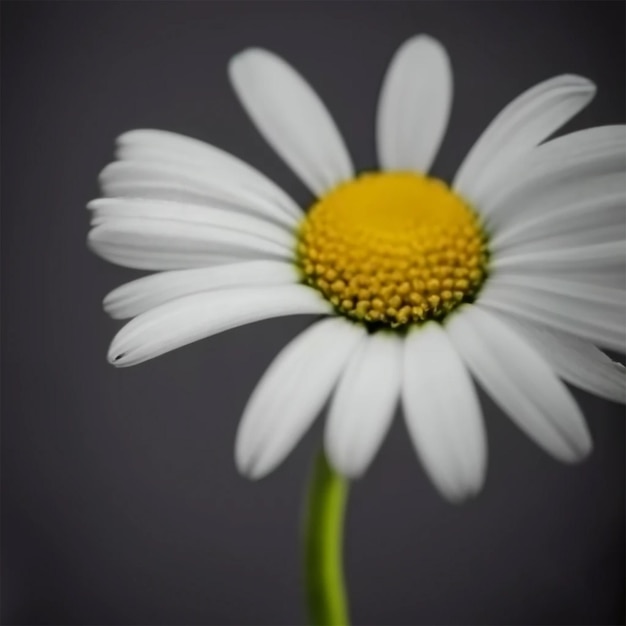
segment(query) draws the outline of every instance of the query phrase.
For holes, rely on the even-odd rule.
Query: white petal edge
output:
[[[534,293],[540,292],[540,298],[547,298],[557,303],[562,301],[564,309],[572,308],[581,310],[571,314],[584,317],[591,316],[600,316],[603,322],[608,323],[612,320],[618,323],[623,322],[626,326],[626,286],[617,289],[598,284],[590,284],[583,287],[578,282],[565,279],[561,277],[554,277],[547,274],[532,276],[521,274],[508,274],[500,272],[490,277],[490,289],[500,286],[514,288],[525,298],[532,299]]]
[[[87,207],[92,213],[91,225],[96,226],[121,218],[164,220],[175,222],[191,223],[195,225],[235,231],[275,243],[288,251],[293,250],[296,240],[295,234],[260,217],[238,213],[222,208],[216,208],[179,202],[137,198],[125,198],[101,198],[89,202]]]
[[[285,458],[304,434],[323,407],[353,351],[366,334],[364,329],[341,318],[332,318],[315,324],[290,342],[278,355],[266,371],[253,392],[244,411],[236,436],[235,453],[236,464],[240,472],[249,478],[258,479],[268,474]]]
[[[596,92],[595,85],[587,79],[579,76],[566,74],[549,79],[534,86],[517,97],[498,114],[479,138],[469,152],[454,179],[453,187],[463,195],[470,199],[480,197],[481,189],[497,186],[500,172],[521,156],[525,154],[546,139],[580,111],[591,101]]]
[[[582,413],[564,384],[558,379],[549,363],[502,317],[477,305],[467,305],[449,318],[446,328],[451,339],[475,378],[493,399],[530,438],[546,451],[561,461],[570,463],[580,461],[589,454],[592,448],[592,441]]]
[[[188,344],[236,327],[269,318],[302,314],[332,314],[332,307],[315,290],[301,285],[250,287],[194,294],[165,303],[138,316],[126,324],[113,339],[108,355],[109,362],[118,367],[135,365]]]
[[[402,340],[394,334],[379,332],[367,336],[352,356],[341,378],[331,403],[325,429],[325,449],[330,462],[339,473],[350,478],[357,478],[363,474],[375,456],[390,426],[399,397],[402,367]]]
[[[298,220],[301,216],[301,210],[285,191],[258,170],[231,154],[205,142],[172,132],[152,129],[134,129],[117,137],[117,159],[145,162],[155,161],[165,164],[193,167],[201,170],[205,178],[217,183],[223,179],[234,183],[234,188],[252,192],[280,209],[287,215]]]
[[[592,215],[586,220],[580,220],[578,225],[570,221],[570,226],[577,229],[572,232],[549,232],[549,228],[543,234],[509,247],[504,251],[490,246],[491,253],[502,255],[515,253],[532,254],[559,250],[576,249],[591,245],[602,245],[614,242],[624,243],[625,238],[623,230],[626,226],[619,215],[614,215],[610,221],[599,218],[593,219]]]
[[[293,227],[302,216],[302,212],[298,209],[298,214],[288,213],[272,199],[266,199],[254,190],[248,190],[234,178],[230,179],[216,172],[206,171],[187,165],[164,163],[157,161],[125,161],[112,162],[104,168],[100,174],[99,179],[103,194],[110,197],[146,198],[177,201],[257,216],[287,227]]]
[[[617,233],[623,237],[626,233],[626,172],[616,172],[607,175],[584,178],[570,184],[555,194],[539,195],[528,198],[530,204],[526,204],[517,214],[507,221],[506,226],[494,233],[490,241],[490,249],[494,252],[536,240],[540,240],[564,234],[587,232],[592,229],[606,225],[614,226]]]
[[[278,56],[264,49],[250,48],[234,56],[229,65],[230,80],[244,108],[266,140],[314,194],[320,196],[341,182],[354,178],[354,172],[350,157],[333,119],[319,97],[307,82],[294,69]]]
[[[283,246],[249,234],[221,228],[212,227],[192,222],[158,219],[121,217],[109,219],[105,222],[91,229],[88,235],[87,243],[90,249],[103,258],[113,263],[136,269],[155,270],[175,270],[210,266],[219,263],[268,258],[289,260],[294,255]]]
[[[530,248],[527,252],[523,246],[499,251],[492,261],[491,266],[494,271],[536,271],[544,273],[559,272],[574,274],[578,272],[603,271],[623,267],[626,262],[626,248],[623,241],[610,241],[563,248],[550,248],[539,250]],[[584,233],[580,236],[584,239]]]
[[[623,320],[625,313],[620,307],[619,303],[623,297],[619,290],[588,284],[581,286],[574,281],[551,281],[561,293],[549,292],[551,282],[549,278],[543,278],[544,290],[539,281],[537,287],[529,286],[532,282],[527,276],[519,276],[519,281],[512,280],[513,276],[500,278],[496,276],[488,282],[479,294],[477,302],[491,311],[509,314],[565,332],[582,337],[595,344],[610,349],[624,351],[626,344],[626,331]],[[593,294],[604,300],[604,302],[594,302]],[[590,294],[586,299],[585,292]]]
[[[163,272],[144,277],[122,285],[109,293],[105,298],[103,304],[105,311],[115,319],[131,318],[172,300],[195,293],[250,286],[266,286],[297,283],[300,279],[295,265],[278,261],[266,260],[259,260],[197,269]]]
[[[432,322],[409,333],[405,341],[402,390],[402,398],[407,427],[425,470],[442,495],[452,502],[459,502],[479,493],[485,480],[487,461],[486,435],[481,410],[473,383],[466,368],[444,330],[439,324]]]
[[[580,339],[570,334],[549,329],[511,316],[506,319],[547,361],[559,377],[572,385],[598,396],[619,403],[626,403],[626,370],[622,364],[614,361],[591,343]]]
[[[602,268],[595,270],[592,269],[587,272],[579,271],[573,274],[568,273],[567,278],[573,282],[579,282],[582,286],[592,284],[617,289],[623,288],[626,283],[626,267],[617,265],[612,267]],[[527,272],[527,275],[537,275],[541,272]],[[560,274],[555,272],[555,276]]]
[[[449,59],[444,47],[430,36],[418,35],[403,43],[393,57],[382,84],[378,107],[376,132],[378,156],[381,169],[427,172],[435,158],[446,130],[451,109],[453,88],[452,73]]]
[[[471,198],[478,211],[483,215],[488,217],[492,226],[505,225],[507,220],[519,213],[526,206],[531,205],[538,196],[555,193],[581,179],[616,172],[623,172],[626,167],[626,125],[610,125],[582,130],[554,139],[539,146],[514,162],[499,174],[496,184]]]
[[[110,263],[131,269],[153,271],[171,271],[205,267],[214,267],[253,260],[260,255],[240,253],[225,254],[206,252],[201,255],[197,255],[186,253],[175,254],[171,253],[165,254],[158,252],[151,253],[139,252],[129,249],[129,246],[115,247],[108,244],[99,249],[92,245],[88,239],[87,244],[94,253]]]

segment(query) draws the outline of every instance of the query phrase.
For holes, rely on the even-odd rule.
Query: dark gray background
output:
[[[449,178],[481,130],[508,101],[536,82],[563,72],[580,73],[598,82],[598,97],[567,129],[624,122],[624,3],[224,3],[6,2],[2,4],[2,410],[2,595],[4,624],[292,624],[302,622],[299,531],[302,486],[321,433],[320,422],[280,469],[258,484],[237,476],[233,460],[234,431],[250,390],[278,350],[310,322],[303,318],[274,320],[231,331],[131,369],[115,370],[105,362],[107,346],[118,326],[101,311],[101,298],[112,288],[138,274],[100,261],[84,248],[88,222],[84,204],[98,195],[96,174],[112,157],[113,137],[134,127],[157,127],[194,135],[235,153],[265,172],[305,205],[311,197],[250,125],[227,83],[226,64],[231,55],[250,45],[265,46],[287,57],[319,90],[342,130],[359,169],[375,166],[374,117],[379,84],[391,55],[405,38],[422,31],[438,37],[449,50],[455,73],[455,100],[449,130],[434,172]],[[347,526],[347,569],[355,624],[616,624],[624,620],[625,434],[623,408],[576,392],[586,412],[595,443],[594,455],[579,467],[562,466],[544,454],[487,400],[485,404],[490,453],[488,478],[482,496],[463,507],[450,506],[436,494],[420,467],[399,419],[367,476],[353,486]]]

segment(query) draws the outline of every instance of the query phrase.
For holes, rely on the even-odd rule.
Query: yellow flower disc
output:
[[[355,320],[395,327],[443,317],[461,303],[473,300],[485,277],[488,257],[487,237],[472,209],[441,180],[413,173],[368,173],[333,189],[314,205],[301,224],[297,249],[298,261],[306,283],[318,289],[343,314]]]

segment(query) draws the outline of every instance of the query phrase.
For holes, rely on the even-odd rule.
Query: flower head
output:
[[[452,102],[452,75],[446,51],[431,37],[417,36],[404,43],[393,58],[381,90],[376,129],[380,171],[355,175],[351,159],[331,116],[310,86],[285,62],[267,50],[249,49],[234,57],[228,71],[241,102],[261,133],[318,198],[305,214],[288,195],[251,166],[208,144],[163,131],[135,130],[118,138],[118,159],[101,173],[104,198],[89,203],[94,215],[88,245],[105,259],[125,266],[161,272],[121,286],[105,297],[105,309],[115,318],[134,318],[114,338],[108,359],[117,366],[133,365],[235,326],[271,317],[299,314],[324,315],[282,350],[267,370],[248,402],[237,434],[236,461],[242,473],[254,478],[264,476],[281,463],[330,398],[324,445],[334,468],[350,477],[361,476],[379,449],[399,402],[424,469],[444,496],[456,502],[480,490],[488,461],[485,430],[472,376],[516,423],[545,450],[564,462],[582,460],[593,446],[583,416],[561,379],[607,399],[625,401],[624,371],[597,347],[624,350],[624,267],[626,139],[625,126],[604,126],[548,139],[594,97],[595,85],[583,78],[567,74],[543,82],[519,96],[495,118],[469,152],[451,185],[427,175],[445,132]]]

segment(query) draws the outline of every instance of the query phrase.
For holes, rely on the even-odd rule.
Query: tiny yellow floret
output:
[[[359,321],[397,327],[443,317],[462,303],[472,300],[484,281],[488,258],[487,237],[473,209],[441,180],[409,172],[367,173],[336,187],[316,202],[302,222],[298,234],[297,259],[305,283],[318,289],[343,315]]]

